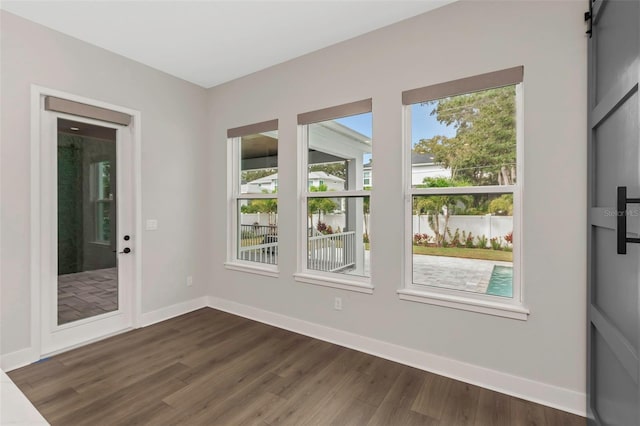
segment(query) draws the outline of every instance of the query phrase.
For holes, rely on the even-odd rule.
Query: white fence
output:
[[[488,239],[501,237],[504,242],[504,237],[508,234],[513,231],[513,216],[476,215],[451,215],[447,225],[452,234],[459,228],[461,235],[464,230],[468,235],[470,231],[475,238],[484,235]],[[417,216],[413,215],[413,234],[419,233],[428,235],[433,237],[435,234],[429,225],[427,215]],[[444,232],[443,216],[440,216],[441,233]]]

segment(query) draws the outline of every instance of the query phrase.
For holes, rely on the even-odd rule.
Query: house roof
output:
[[[333,175],[328,174],[323,171],[313,171],[308,174],[309,179],[320,179],[329,181],[340,182],[344,182],[344,179]],[[275,173],[276,174],[269,175],[246,183],[248,184],[268,184],[277,179],[279,174]]]
[[[412,151],[411,159],[411,163],[414,164],[432,164],[436,161],[434,161],[434,156],[430,154],[420,153],[418,153],[414,151]]]
[[[308,175],[309,179],[320,179],[338,182],[344,182],[344,179],[341,178],[327,173],[323,171],[313,171],[308,173],[310,174]]]
[[[417,153],[412,151],[411,161],[412,165],[421,164],[425,164],[429,165],[431,164],[435,164],[434,156],[430,154],[421,153]],[[371,160],[362,166],[366,169],[370,169],[372,165],[372,160]]]

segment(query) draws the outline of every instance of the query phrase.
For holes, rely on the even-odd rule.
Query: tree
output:
[[[497,215],[504,215],[513,216],[513,194],[504,194],[498,198],[493,199],[489,204],[488,211]]]
[[[363,242],[367,243],[371,242],[369,240],[369,226],[370,204],[370,197],[364,197],[363,200],[363,217],[364,231]]]
[[[327,213],[332,212],[338,208],[338,204],[329,198],[307,198],[307,205],[308,215],[310,227],[313,227],[312,216],[314,213],[318,213],[318,221],[320,221],[321,215],[323,213]],[[326,192],[328,189],[327,185],[322,184],[317,187],[309,187],[310,192]]]
[[[260,178],[272,175],[277,173],[277,169],[259,169],[257,170],[250,170],[242,171],[241,176],[241,182],[244,183],[251,182]]]
[[[458,205],[467,205],[473,201],[469,195],[428,195],[426,196],[416,196],[413,200],[413,210],[418,216],[418,223],[420,223],[420,216],[426,214],[428,223],[435,235],[435,242],[438,247],[442,246],[445,241],[449,218],[451,214]],[[419,187],[426,188],[445,187],[468,186],[467,182],[454,180],[450,178],[425,178]]]
[[[483,185],[490,184],[507,185],[515,183],[516,143],[516,124],[515,85],[451,97],[425,103],[434,107],[431,113],[442,124],[455,127],[456,135],[452,137],[437,135],[429,139],[422,139],[414,147],[415,152],[431,154],[437,162],[451,169],[453,180],[466,180],[475,185]]]
[[[268,221],[270,226],[276,224],[275,217],[276,212],[277,214],[277,199],[273,198],[274,199],[257,199],[249,200],[248,204],[241,206],[240,210],[243,214],[266,213],[268,214]],[[268,193],[268,191],[264,190],[263,193]]]
[[[310,165],[308,170],[313,172],[322,171],[328,174],[347,180],[347,161],[338,161],[340,162],[318,164]]]

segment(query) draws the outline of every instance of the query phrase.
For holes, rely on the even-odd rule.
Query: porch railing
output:
[[[355,265],[355,244],[356,240],[354,231],[340,233],[315,235],[308,237],[308,269],[330,272],[334,272],[348,268]]]
[[[329,234],[322,234],[311,227],[308,231],[308,269],[329,272],[335,272],[355,266],[355,252],[356,236],[354,231]],[[278,229],[276,225],[241,225],[240,245],[238,251],[238,259],[267,264],[278,264]]]
[[[240,246],[238,252],[238,258],[241,260],[270,264],[278,264],[278,230],[277,225],[241,225]]]

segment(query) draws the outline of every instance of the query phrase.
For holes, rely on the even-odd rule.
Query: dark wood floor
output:
[[[52,425],[176,424],[195,425],[451,425],[585,425],[583,418],[324,342],[211,309],[206,308],[142,329],[137,330],[71,351],[11,372],[10,376]]]

